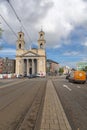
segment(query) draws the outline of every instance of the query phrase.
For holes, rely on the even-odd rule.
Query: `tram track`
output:
[[[6,87],[7,88],[3,88],[1,91],[0,89],[0,98],[3,96],[7,95],[12,92],[16,90],[17,90],[18,87],[20,87],[20,83],[18,81],[17,87],[16,85],[10,86],[10,85],[9,83],[9,89]],[[22,85],[26,85],[25,84],[25,83],[24,81]],[[25,86],[21,86],[23,87]],[[4,91],[2,90],[4,89]],[[8,90],[10,89],[12,90]],[[4,92],[5,90],[6,92]],[[7,92],[7,91],[8,91],[9,92]]]
[[[9,83],[9,86],[5,88],[4,87],[1,91],[0,89],[0,98],[4,96],[9,94],[9,93],[17,91],[22,88],[27,86],[24,85],[27,85],[25,84],[29,82],[27,81],[23,81],[22,85],[20,87],[20,82],[19,82],[15,85],[16,84],[10,85]],[[35,84],[33,83],[35,82],[30,82],[30,83],[28,87],[31,85]],[[9,89],[8,90],[8,88],[9,88]]]
[[[17,88],[16,85],[10,87],[10,86],[3,89],[1,90],[3,90],[0,95],[0,114],[3,118],[0,117],[0,129],[3,130],[8,130],[6,129],[13,130],[23,130],[23,129],[24,126],[28,128],[28,130],[36,130],[40,129],[38,128],[40,124],[41,123],[37,123],[41,121],[40,119],[41,117],[44,99],[46,85],[46,81],[44,79],[43,81],[39,80],[38,81],[34,80],[29,80],[20,84],[17,84]],[[24,129],[27,130],[25,127]],[[29,102],[28,100],[29,97]],[[3,106],[2,104],[3,102]],[[6,116],[6,120],[5,118]],[[8,122],[10,123],[7,123]]]
[[[21,96],[24,94],[24,90],[23,92],[12,99],[7,103],[4,105],[0,107],[0,111],[2,111],[3,110],[15,101]],[[15,92],[20,91],[23,89],[24,85],[26,85],[26,83],[23,83],[21,87],[20,87],[20,83],[19,86],[17,86],[17,88],[14,89],[13,89],[7,93],[6,93],[2,95],[0,95],[0,99],[1,100],[3,99],[1,97],[6,96],[8,96],[11,92]],[[35,83],[30,83],[33,85]],[[29,86],[25,86],[27,88]],[[19,87],[19,89],[17,89],[18,87]],[[26,90],[25,89],[25,91],[26,91]]]
[[[46,84],[45,84],[44,88],[40,86],[42,86],[42,85],[41,83],[34,98],[30,105],[25,111],[25,114],[24,112],[18,123],[13,130],[36,130],[37,129],[38,130],[37,126],[36,126],[38,121],[38,117],[41,115],[39,113],[42,111],[40,110],[41,108],[39,107],[43,106],[44,96],[45,96]]]

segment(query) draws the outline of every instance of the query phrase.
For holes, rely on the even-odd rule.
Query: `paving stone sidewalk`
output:
[[[43,111],[41,125],[40,130],[72,130],[67,119],[62,106],[58,97],[55,89],[53,85],[51,80],[49,79],[47,83],[46,92],[45,98]]]

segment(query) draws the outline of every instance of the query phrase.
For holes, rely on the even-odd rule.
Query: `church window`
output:
[[[19,44],[19,49],[21,49],[21,44]]]
[[[41,48],[43,48],[43,44],[41,42],[40,47]]]
[[[21,39],[21,35],[20,33],[20,37]]]
[[[43,34],[40,34],[40,38],[42,38]]]

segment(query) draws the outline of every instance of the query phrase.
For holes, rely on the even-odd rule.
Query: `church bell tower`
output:
[[[20,49],[24,50],[25,48],[24,33],[22,32],[18,32],[18,36],[17,45],[17,50],[22,50]]]
[[[45,34],[42,30],[39,32],[39,33],[38,46],[39,49],[45,49],[45,44],[46,42],[44,38]]]

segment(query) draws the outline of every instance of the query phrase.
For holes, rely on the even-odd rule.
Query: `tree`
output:
[[[85,66],[86,67],[82,70],[86,72],[87,72],[87,66]]]
[[[63,74],[64,70],[63,68],[59,68],[59,73],[62,74]]]

